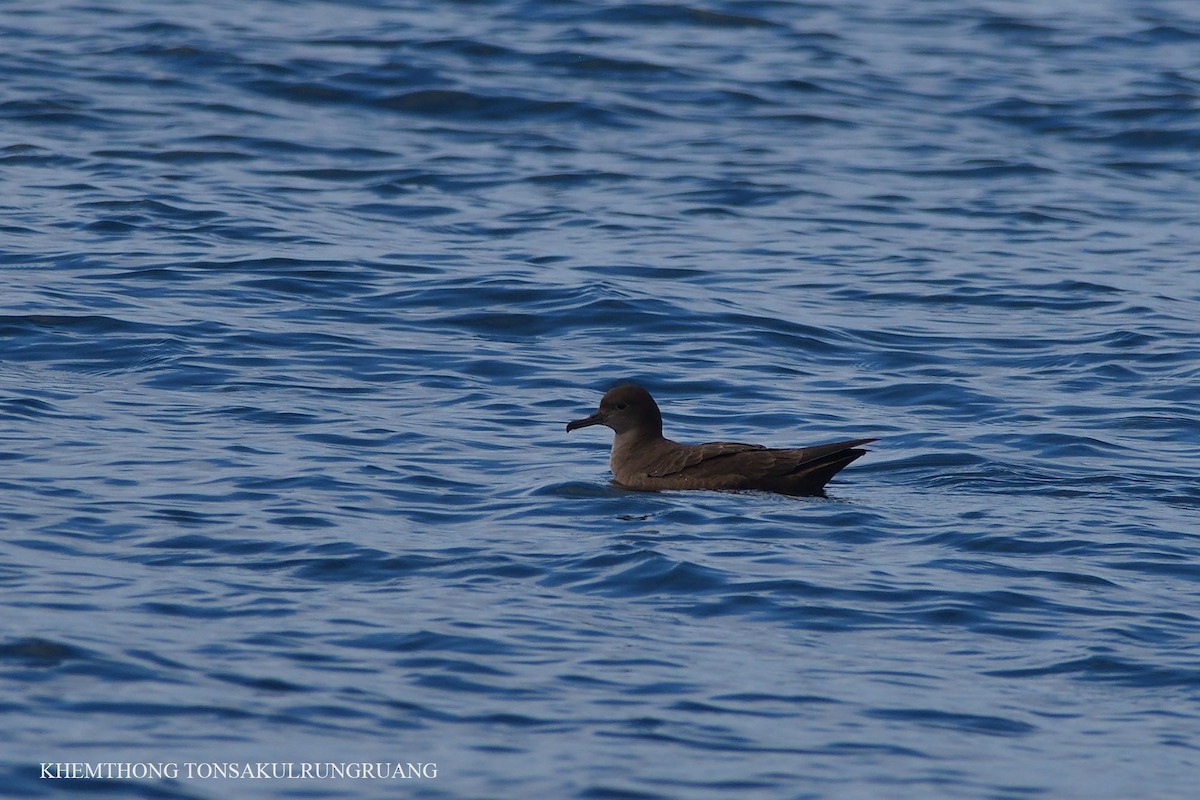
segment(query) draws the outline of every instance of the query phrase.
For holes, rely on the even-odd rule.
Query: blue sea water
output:
[[[0,6],[0,262],[0,796],[211,798],[1185,798],[1194,796],[1200,758],[1200,6],[1190,0],[843,2],[171,2],[56,0]],[[668,434],[686,442],[728,438],[785,446],[869,435],[881,440],[815,499],[748,493],[632,493],[609,485],[607,430],[563,431],[620,380],[643,382],[663,404]],[[44,778],[42,763],[436,763],[436,777],[374,779]]]

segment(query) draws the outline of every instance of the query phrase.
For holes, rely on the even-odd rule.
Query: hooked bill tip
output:
[[[566,428],[567,432],[580,428],[586,427],[601,423],[600,413],[585,418],[574,420],[567,423]]]

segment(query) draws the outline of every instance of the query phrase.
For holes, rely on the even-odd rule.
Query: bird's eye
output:
[[[620,402],[615,405],[618,410],[622,410],[626,409],[627,405],[627,404],[623,402]]]

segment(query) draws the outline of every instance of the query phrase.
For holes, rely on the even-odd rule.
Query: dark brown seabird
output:
[[[843,468],[866,453],[860,446],[876,440],[868,438],[790,449],[769,449],[760,445],[724,442],[689,445],[663,438],[661,412],[648,391],[636,385],[622,385],[609,390],[601,400],[597,412],[585,418],[568,422],[566,431],[594,425],[606,425],[615,432],[610,461],[614,481],[625,488],[648,491],[680,489],[731,490],[761,490],[797,496],[822,494],[825,484]]]

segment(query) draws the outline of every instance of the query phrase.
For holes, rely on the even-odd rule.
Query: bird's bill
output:
[[[570,421],[566,426],[567,432],[580,428],[603,424],[605,420],[605,416],[598,411],[592,415],[581,419]]]

